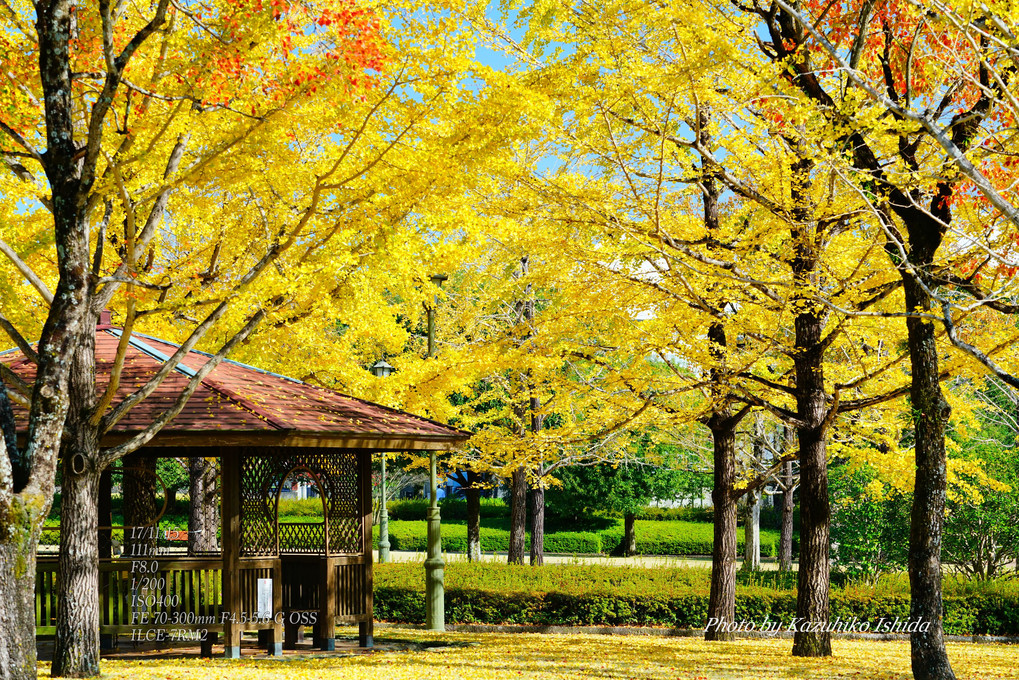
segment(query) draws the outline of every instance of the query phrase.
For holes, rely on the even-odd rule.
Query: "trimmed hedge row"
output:
[[[645,520],[638,520],[635,524],[637,553],[643,555],[711,555],[713,546],[713,525],[696,522]],[[600,532],[602,540],[602,552],[613,554],[622,553],[623,529],[621,521],[617,526]],[[762,530],[760,538],[762,557],[774,558],[778,555],[779,533],[772,530]],[[744,542],[742,531],[737,536],[737,545],[741,551]]]
[[[416,520],[425,521],[429,500],[420,499],[401,499],[389,501],[387,505],[389,519],[411,521]],[[467,505],[465,499],[453,498],[446,498],[438,500],[442,519],[460,520],[467,521]],[[495,499],[481,498],[479,513],[481,518],[509,518],[510,509],[503,499]]]
[[[708,591],[707,570],[661,570],[559,565],[550,568],[564,573],[558,587],[547,588],[559,579],[546,579],[542,587],[534,588],[524,572],[532,567],[510,567],[517,575],[516,583],[501,583],[507,576],[496,572],[495,579],[479,577],[478,565],[451,564],[446,566],[445,613],[447,623],[558,625],[657,626],[680,628],[703,628],[707,617]],[[969,594],[949,594],[945,596],[944,626],[947,634],[1019,635],[1019,591],[1014,584]],[[376,567],[375,586],[375,612],[378,619],[397,622],[418,623],[424,622],[423,572],[419,564],[389,564]],[[880,619],[907,621],[909,614],[909,595],[890,589],[876,589],[868,593],[854,587],[845,589],[833,589],[831,597],[831,620],[868,622],[873,629]],[[755,622],[781,621],[786,628],[795,617],[796,591],[750,585],[739,588],[736,600],[736,619]],[[599,571],[613,569],[626,573],[616,582]],[[696,578],[676,572],[704,572]],[[485,564],[484,569],[506,566]]]
[[[637,553],[643,555],[711,555],[713,542],[713,526],[689,522],[638,521],[636,525]],[[621,523],[602,532],[553,532],[545,534],[545,551],[555,553],[600,553],[617,554],[622,552],[623,529]],[[426,524],[421,521],[390,520],[389,525],[390,544],[392,550],[422,551],[426,549]],[[442,525],[443,550],[450,552],[467,552],[467,524],[444,521]],[[508,550],[510,531],[483,525],[481,531],[481,550],[487,552]],[[763,557],[777,557],[779,537],[777,531],[761,530],[761,551]],[[373,535],[377,547],[378,528],[374,527]],[[743,538],[741,533],[738,537],[738,546],[743,547]]]
[[[597,534],[589,532],[558,532],[545,534],[545,548],[546,552],[571,553],[601,553],[601,540]],[[421,521],[405,521],[395,520],[389,522],[389,536],[392,550],[422,552],[427,549],[427,525]],[[442,549],[447,552],[467,552],[467,525],[443,522],[441,526]],[[509,545],[510,532],[495,528],[481,527],[481,550],[485,552],[507,552]],[[373,547],[378,547],[378,526],[373,528]],[[530,537],[526,536],[525,543],[529,549]]]

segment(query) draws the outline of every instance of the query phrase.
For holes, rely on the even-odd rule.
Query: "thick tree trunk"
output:
[[[947,484],[946,470],[945,429],[951,410],[940,389],[938,359],[934,324],[910,317],[907,321],[908,342],[912,371],[911,398],[915,431],[915,456],[916,472],[910,531],[909,572],[911,591],[910,620],[918,623],[918,630],[910,635],[913,674],[916,680],[954,680],[955,676],[950,664],[945,646],[942,615],[941,561],[940,557]],[[904,276],[906,309],[930,310],[930,300],[920,284],[912,277]]]
[[[792,570],[792,564],[793,552],[792,548],[793,540],[795,497],[793,474],[793,461],[788,461],[783,467],[782,477],[784,490],[782,494],[781,520],[779,550],[779,571],[786,572]]]
[[[827,412],[821,344],[823,325],[818,309],[797,314],[795,325],[797,354],[794,360],[796,372],[797,416],[804,424],[798,431],[800,470],[800,550],[797,605],[797,626],[794,635],[793,656],[831,656],[831,634],[826,629],[829,623],[830,521],[825,423]]]
[[[103,468],[99,462],[100,453],[98,428],[89,422],[96,401],[95,368],[95,334],[92,330],[72,354],[72,368],[68,384],[69,406],[61,448],[62,474],[61,484],[59,582],[56,631],[51,674],[55,677],[91,677],[99,674],[99,518],[97,497]],[[92,316],[90,326],[94,328],[95,320]]]
[[[99,487],[99,472],[92,466],[82,471],[80,466],[89,458],[78,451],[65,455],[61,487],[61,530],[59,568],[59,592],[57,624],[52,671],[53,677],[91,677],[99,674],[99,608],[98,531],[99,521],[96,497]]]
[[[123,488],[123,505],[125,532],[124,555],[128,557],[144,557],[157,554],[157,529],[155,525],[159,510],[156,500],[156,458],[135,454],[124,458]]]
[[[480,561],[481,557],[480,524],[480,500],[481,496],[480,481],[480,474],[468,469],[467,476],[468,483],[464,490],[467,508],[467,555],[468,561],[475,562]]]
[[[760,494],[755,491],[747,495],[746,502],[746,510],[744,518],[744,548],[743,569],[749,571],[760,571],[761,563],[760,538],[760,513],[761,505]]]
[[[19,500],[14,500],[8,517],[3,518],[4,525],[0,533],[0,626],[0,680],[34,680],[37,675],[36,661],[35,608],[34,595],[35,587],[36,553],[39,531],[33,527],[33,519]]]
[[[624,516],[623,556],[632,556],[637,555],[635,525],[636,517],[636,513],[626,513]]]
[[[705,640],[728,641],[735,639],[735,632],[729,628],[735,621],[735,596],[737,537],[737,518],[736,497],[734,489],[736,478],[735,449],[735,425],[727,415],[715,414],[709,422],[713,438],[714,482],[712,493],[714,508],[713,546],[708,618],[704,636]]]
[[[219,505],[216,490],[217,473],[215,463],[202,457],[191,457],[189,461],[189,490],[191,502],[189,510],[188,533],[189,554],[218,551],[217,531],[219,526]]]
[[[544,562],[545,508],[545,489],[539,480],[538,485],[530,491],[531,509],[531,527],[530,566],[542,566]]]
[[[525,551],[527,490],[526,471],[521,468],[513,471],[511,479],[511,520],[508,559],[508,564],[523,564]]]

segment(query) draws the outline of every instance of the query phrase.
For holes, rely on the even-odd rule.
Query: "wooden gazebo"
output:
[[[101,635],[127,635],[136,640],[203,639],[203,653],[210,654],[212,642],[222,632],[225,657],[239,657],[243,631],[259,630],[259,641],[275,654],[294,642],[297,629],[315,623],[317,647],[333,650],[335,623],[359,623],[359,644],[373,645],[371,456],[378,451],[448,450],[463,442],[468,434],[448,426],[231,361],[223,361],[202,382],[182,412],[134,456],[219,458],[220,465],[221,533],[219,553],[183,556],[154,556],[158,577],[145,581],[143,592],[129,557],[100,559]],[[114,445],[140,431],[168,406],[210,355],[192,350],[152,395],[129,412],[105,438],[102,445]],[[117,397],[122,398],[147,381],[179,347],[171,343],[135,333],[131,337]],[[323,501],[323,521],[280,524],[277,505],[283,483],[297,473],[314,482]],[[39,556],[37,578],[37,632],[43,635],[56,630],[57,560]],[[122,331],[104,320],[96,329],[97,383],[105,385]],[[9,352],[1,359],[18,373],[32,370],[20,352]]]

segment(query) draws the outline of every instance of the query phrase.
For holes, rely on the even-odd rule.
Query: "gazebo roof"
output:
[[[448,449],[465,441],[471,435],[456,428],[226,359],[204,378],[182,411],[147,445],[154,447],[259,445],[263,446],[306,446],[401,450]],[[131,409],[104,438],[104,444],[114,444],[145,428],[153,419],[169,407],[211,355],[193,349],[150,396]],[[146,382],[180,347],[174,343],[132,332],[114,405]],[[96,327],[96,365],[98,390],[105,389],[123,329],[102,323]],[[0,359],[26,380],[34,380],[35,366],[17,349],[0,354]],[[16,405],[16,417],[23,425],[27,412]]]

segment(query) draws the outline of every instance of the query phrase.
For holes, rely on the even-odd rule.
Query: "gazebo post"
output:
[[[372,528],[373,519],[372,510],[372,476],[371,461],[372,457],[370,452],[363,452],[359,455],[360,465],[360,478],[361,482],[359,492],[362,510],[362,551],[365,557],[364,566],[364,576],[363,609],[367,618],[359,624],[359,646],[365,648],[373,648],[373,573]],[[383,504],[386,499],[383,493]]]
[[[336,585],[336,562],[327,554],[322,559],[321,563],[319,615],[318,627],[319,635],[317,641],[319,648],[324,651],[335,651],[336,605],[337,594]]]
[[[238,450],[224,446],[220,449],[222,490],[221,488],[222,546],[223,568],[222,575],[223,595],[222,616],[224,620],[224,658],[240,658],[242,626],[240,622],[241,616],[240,561],[240,530],[241,508],[240,497],[241,485],[240,456]]]
[[[102,472],[100,477],[98,495],[99,526],[107,528],[100,528],[98,542],[100,559],[113,559],[112,529],[108,528],[113,525],[112,516],[112,475],[110,469],[106,468]],[[100,633],[100,650],[113,650],[117,645],[117,635]]]

